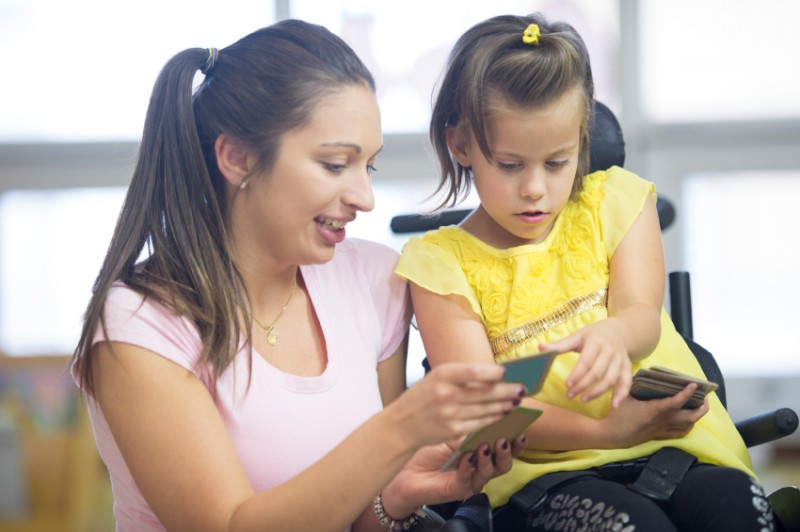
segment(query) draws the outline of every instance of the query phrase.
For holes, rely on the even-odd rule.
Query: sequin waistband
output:
[[[565,322],[575,316],[590,309],[607,306],[607,289],[603,288],[593,292],[573,299],[543,316],[512,328],[505,332],[489,339],[492,350],[495,357],[530,339],[535,337],[548,330]]]

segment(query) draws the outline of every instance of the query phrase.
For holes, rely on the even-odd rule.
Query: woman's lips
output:
[[[318,230],[320,235],[326,243],[333,245],[341,243],[346,238],[346,231],[345,227],[347,222],[341,220],[318,217],[314,219],[317,224]]]

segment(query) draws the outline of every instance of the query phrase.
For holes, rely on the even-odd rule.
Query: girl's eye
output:
[[[568,158],[567,160],[553,161],[548,161],[546,164],[548,167],[557,169],[566,166],[569,162]]]
[[[367,165],[367,171],[369,175],[372,175],[378,171],[378,170],[375,166],[371,165]]]
[[[512,171],[518,169],[521,165],[517,163],[512,163],[498,162],[498,166],[501,170],[506,171]]]

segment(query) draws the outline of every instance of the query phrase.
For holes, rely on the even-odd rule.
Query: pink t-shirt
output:
[[[120,283],[111,288],[106,306],[109,340],[133,344],[157,353],[191,371],[211,390],[216,389],[216,404],[253,489],[261,492],[285,482],[318,460],[382,407],[376,373],[377,364],[394,353],[407,332],[410,316],[406,284],[392,273],[399,256],[387,246],[351,238],[338,246],[332,261],[321,265],[302,266],[301,271],[326,341],[328,364],[322,376],[304,377],[283,373],[254,352],[250,387],[247,391],[247,357],[244,350],[214,385],[207,367],[193,368],[201,350],[199,338],[192,324],[151,300],[142,303],[142,296]],[[118,530],[166,530],[157,520],[134,482],[100,410],[90,399],[88,405],[99,452],[109,471],[115,500],[114,511]],[[102,331],[97,331],[95,342],[103,340]]]

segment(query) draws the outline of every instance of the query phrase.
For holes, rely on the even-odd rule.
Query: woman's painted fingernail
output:
[[[483,455],[488,457],[489,455],[490,457],[491,452],[488,446],[486,447],[485,447],[483,451]]]
[[[517,406],[521,404],[521,399],[516,399],[512,402],[513,406]]]
[[[502,442],[501,447],[502,450],[507,450],[509,447],[509,443],[508,441],[504,439]]]
[[[517,394],[520,398],[525,396],[526,392],[525,388],[524,387],[520,387]]]

